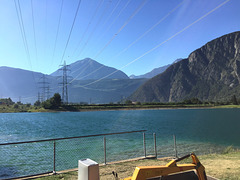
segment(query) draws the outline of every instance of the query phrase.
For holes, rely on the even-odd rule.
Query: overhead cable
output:
[[[22,38],[25,49],[25,50],[30,68],[32,70],[32,66],[30,56],[29,48],[26,36],[25,29],[24,25],[23,20],[22,14],[21,7],[19,0],[14,0],[16,12],[17,14],[19,26],[21,33]],[[30,71],[33,73],[31,73],[34,81],[35,82],[35,86],[38,87],[37,85],[33,71]]]
[[[63,0],[61,0],[60,14],[58,19],[58,23],[56,35],[54,45],[53,54],[51,64],[52,67],[53,60],[55,55],[56,46],[58,37],[60,24],[62,16],[63,2]]]
[[[204,15],[199,18],[192,23],[187,26],[181,30],[176,33],[172,36],[166,40],[162,42],[156,46],[146,52],[137,58],[125,65],[120,68],[120,69],[113,72],[97,80],[83,86],[84,87],[85,87],[100,81],[112,75],[128,66],[133,63],[150,53],[158,48],[162,45],[169,41],[186,30],[201,20],[205,18],[212,13],[224,5],[231,0],[227,0],[225,1],[210,11],[208,12]]]
[[[110,45],[110,44],[123,29],[124,29],[134,16],[136,16],[138,12],[142,9],[148,0],[144,0],[133,13],[127,20],[120,28],[112,37],[106,44],[97,54],[95,57],[96,58],[103,52],[106,47]]]
[[[183,1],[179,4],[167,14],[156,23],[150,28],[145,32],[138,38],[130,44],[124,49],[115,56],[114,55],[113,59],[117,57],[121,54],[126,51],[132,46],[140,40],[145,36],[151,31],[155,28],[169,16],[181,6],[186,0]]]
[[[112,42],[115,38],[123,29],[131,20],[144,6],[148,0],[144,0],[131,15],[130,17],[129,15],[129,17],[120,28],[113,36],[108,42],[95,57],[96,59],[100,53]],[[88,75],[83,76],[86,77],[94,73],[104,67],[103,64],[102,66],[88,74]],[[70,82],[72,82],[77,78],[75,78]]]
[[[19,25],[21,32],[22,37],[25,49],[28,61],[31,69],[32,69],[32,65],[30,60],[30,56],[28,44],[26,37],[25,29],[22,16],[21,8],[19,0],[17,0],[17,2],[16,4],[16,0],[14,0],[15,4],[15,6],[18,18]]]
[[[105,32],[109,32],[108,31],[116,21],[119,17],[124,11],[130,2],[132,0],[128,0],[128,1],[118,14],[110,25],[107,27]]]
[[[32,23],[33,29],[34,41],[35,51],[37,63],[38,63],[38,55],[37,47],[36,43],[37,45],[36,41],[36,37],[35,24],[34,16],[33,7],[33,0],[31,0],[31,4],[32,18]]]
[[[108,4],[103,11],[103,12],[97,22],[97,23],[93,29],[93,30],[88,37],[88,38],[83,47],[79,53],[78,56],[80,56],[80,55],[86,47],[89,42],[93,36],[94,33],[97,28],[102,20],[103,17],[107,11],[106,9],[109,7],[109,4]]]
[[[65,46],[63,54],[61,60],[60,64],[62,64],[62,62],[64,58],[66,50],[68,46],[69,42],[72,32],[73,28],[75,24],[76,19],[78,14],[81,2],[81,0],[79,0],[77,8],[75,14],[73,22],[71,28],[67,41],[66,45]]]
[[[80,44],[88,31],[90,26],[92,23],[92,22],[96,15],[99,9],[102,5],[103,4],[103,0],[99,1],[99,4],[98,4],[96,9],[87,26],[87,27],[79,40],[77,45],[73,53],[72,54],[72,55],[76,53],[77,50],[80,45]]]

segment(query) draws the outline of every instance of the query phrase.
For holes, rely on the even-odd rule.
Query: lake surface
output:
[[[239,139],[240,133],[240,109],[169,109],[165,110],[138,110],[116,111],[75,112],[43,113],[12,113],[0,114],[0,143],[22,141],[67,137],[97,134],[117,132],[137,130],[147,130],[148,133],[157,133],[158,136],[167,136],[175,134],[179,140],[215,143],[225,145],[231,145],[240,147],[240,143]]]
[[[198,154],[202,154],[222,151],[228,146],[232,146],[240,148],[240,143],[239,139],[240,135],[240,109],[165,109],[163,110],[138,110],[116,111],[73,112],[45,113],[12,113],[0,114],[0,143],[16,142],[78,136],[110,133],[141,130],[147,130],[146,137],[147,155],[154,153],[153,136],[155,132],[157,136],[157,146],[158,156],[175,156],[173,144],[173,134],[176,135],[178,155],[184,155],[187,153],[194,152]],[[22,145],[0,146],[0,178],[7,178],[52,171],[53,153],[53,146],[52,142],[47,142],[43,143],[35,143]],[[57,142],[56,161],[57,170],[69,169],[77,167],[77,160],[84,158],[90,158],[100,163],[103,162],[103,143],[102,138],[93,138]],[[143,152],[142,133],[134,133],[136,134],[119,135],[107,137],[107,149],[108,161],[112,161],[142,156]]]

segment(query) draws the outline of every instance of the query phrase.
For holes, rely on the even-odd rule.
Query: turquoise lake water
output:
[[[117,132],[137,130],[141,130],[143,129],[150,133],[154,132],[161,136],[175,134],[179,140],[194,141],[216,143],[226,145],[240,146],[239,135],[240,137],[240,109],[177,109],[171,110],[140,110],[118,111],[107,111],[85,112],[71,112],[49,113],[18,113],[0,114],[0,143],[34,140],[78,136],[96,134]]]
[[[175,153],[173,146],[173,133],[177,138],[177,149],[180,156],[193,151],[201,154],[215,152],[220,152],[228,146],[232,146],[240,148],[240,109],[168,109],[166,110],[138,110],[116,111],[75,112],[43,113],[12,113],[0,114],[0,143],[16,142],[78,136],[129,131],[142,130],[147,130],[146,135],[147,155],[154,153],[152,133],[156,133],[157,137],[157,144],[158,156],[173,156]],[[2,146],[0,157],[0,179],[4,177],[14,177],[51,171],[53,159],[52,154],[53,149],[52,142],[39,143],[34,143],[30,145]],[[84,158],[91,158],[100,163],[103,163],[103,158],[102,138],[90,138],[82,140],[76,140],[57,142],[56,170],[68,169],[77,167],[77,159]],[[107,149],[108,161],[131,158],[143,155],[142,140],[142,133],[134,133],[136,134],[119,135],[107,137]]]

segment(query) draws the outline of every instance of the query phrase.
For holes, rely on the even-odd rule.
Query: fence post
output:
[[[143,132],[143,143],[144,153],[144,157],[146,157],[146,147],[145,136],[145,132]]]
[[[56,174],[56,143],[54,139],[53,144],[53,174]]]
[[[104,164],[106,165],[107,164],[106,155],[106,137],[104,135]]]
[[[174,143],[175,157],[178,158],[178,155],[176,141],[176,137],[177,136],[173,135]]]
[[[154,142],[154,146],[155,156],[157,159],[157,151],[156,138],[156,133],[153,133]]]

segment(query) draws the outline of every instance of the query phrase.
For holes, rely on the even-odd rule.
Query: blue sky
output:
[[[146,73],[157,67],[171,63],[178,58],[187,58],[190,53],[205,44],[209,41],[225,34],[240,30],[240,0],[84,0],[80,1],[79,12],[76,11],[80,0],[0,0],[0,66],[6,66],[25,69],[49,74],[55,71],[64,60],[69,64],[87,57],[91,58],[105,65],[117,68],[129,75],[133,74],[138,75]]]

